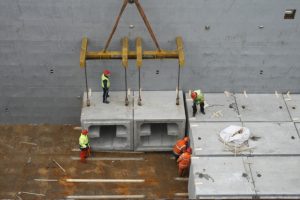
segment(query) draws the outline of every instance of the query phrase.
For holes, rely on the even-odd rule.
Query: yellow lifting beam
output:
[[[127,59],[137,59],[137,64],[140,68],[142,64],[142,59],[178,59],[179,64],[182,68],[183,67],[185,63],[185,59],[184,55],[182,38],[177,36],[176,40],[177,46],[177,50],[164,50],[158,51],[160,50],[143,51],[138,53],[138,50],[134,51],[128,51]],[[109,59],[117,59],[122,60],[122,63],[124,67],[124,60],[126,63],[124,56],[124,46],[123,46],[122,51],[88,51],[87,48],[88,39],[83,37],[82,42],[80,58],[80,65],[82,68],[86,67],[86,60],[91,60],[98,59],[102,60]],[[137,37],[137,41],[136,44],[138,45],[140,43],[140,49],[141,47],[141,39]],[[139,48],[137,45],[136,47],[137,49]],[[123,44],[124,45],[124,41],[122,41]],[[128,47],[127,45],[127,51]],[[128,43],[128,38],[127,41]]]

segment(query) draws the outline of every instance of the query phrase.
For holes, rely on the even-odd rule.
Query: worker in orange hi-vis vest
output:
[[[189,170],[190,165],[191,161],[192,148],[191,150],[191,148],[187,148],[186,152],[182,153],[180,157],[179,157],[177,161],[178,165],[178,174],[179,176],[183,176],[186,171]]]
[[[182,153],[186,151],[189,140],[189,137],[184,137],[184,138],[177,141],[173,148],[173,156],[174,154],[176,161]]]

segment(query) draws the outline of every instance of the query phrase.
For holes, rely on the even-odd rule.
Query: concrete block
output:
[[[229,148],[219,140],[219,133],[225,128],[231,125],[235,125],[242,126],[241,122],[202,122],[195,123],[197,122],[194,122],[190,124],[190,144],[193,150],[193,156],[234,156],[234,152],[230,151],[229,152]],[[250,155],[250,151],[248,150],[247,151],[243,151],[239,154],[247,155]]]
[[[284,122],[291,121],[287,108],[283,99],[282,95],[279,95],[278,97],[274,94],[247,94],[247,97],[243,94],[237,94],[235,95],[240,115],[242,121],[267,121],[280,122],[278,121]]]
[[[288,95],[284,95],[284,99],[288,108],[288,109],[293,121],[298,122],[300,122],[300,94],[294,94],[287,96]]]
[[[143,91],[142,94],[142,106],[134,105],[134,145],[135,150],[140,151],[168,151],[172,150],[174,143],[180,138],[184,137],[185,127],[185,120],[186,122],[185,113],[182,93],[180,90],[180,105],[176,105],[176,95],[175,91]],[[135,97],[137,100],[138,96],[136,94]],[[137,94],[137,92],[133,93]]]
[[[239,199],[244,198],[252,198],[252,196],[255,196],[255,191],[253,185],[251,181],[251,174],[250,169],[246,163],[246,158],[242,157],[192,157],[190,171],[188,186],[189,199],[213,199],[228,198],[230,199],[235,198]]]
[[[200,110],[199,106],[197,107],[198,111],[195,117],[192,117],[193,110],[192,108],[193,102],[191,98],[187,92],[186,95],[186,100],[187,108],[189,119],[190,122],[207,121],[240,121],[240,117],[239,119],[238,114],[237,107],[235,101],[234,96],[230,95],[228,97],[223,93],[208,93],[204,94],[205,96],[205,102],[207,103],[205,106],[205,110],[206,114],[204,116],[201,112],[199,114]]]
[[[90,108],[86,106],[86,93],[84,94],[83,101],[83,105],[81,115],[81,123],[82,127],[89,130],[90,134],[90,143],[92,148],[97,151],[104,150],[133,150],[133,98],[131,95],[129,98],[129,105],[125,107],[124,97],[125,99],[125,92],[109,92],[110,97],[108,99],[110,102],[110,104],[106,104],[102,103],[102,92],[92,92],[90,99],[91,104]]]
[[[258,196],[262,198],[278,198],[276,199],[285,198],[289,199],[292,198],[300,198],[300,173],[299,169],[300,163],[300,157],[294,156],[296,157],[252,157],[248,158],[250,165],[255,186],[256,190]]]
[[[255,122],[247,122],[243,125],[249,128],[251,132],[251,137],[248,142],[250,148],[254,147],[251,150],[251,154],[256,156],[267,155],[282,155],[280,156],[286,155],[290,156],[291,155],[300,155],[300,140],[298,136],[297,131],[294,125],[294,123],[290,122],[277,123],[273,122],[266,122],[268,123],[262,122],[259,123]]]

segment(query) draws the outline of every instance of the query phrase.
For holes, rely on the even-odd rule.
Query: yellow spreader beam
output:
[[[88,38],[83,38],[82,41],[80,57],[80,65],[82,68],[86,67],[86,60],[100,59],[118,59],[122,60],[122,65],[127,68],[128,64],[128,59],[137,59],[137,66],[139,69],[142,65],[142,59],[178,59],[179,67],[183,67],[185,63],[185,59],[183,46],[183,42],[181,37],[176,38],[177,50],[162,50],[142,51],[142,42],[141,38],[136,38],[136,51],[129,51],[128,46],[128,39],[126,36],[122,41],[122,51],[87,51],[88,42]]]

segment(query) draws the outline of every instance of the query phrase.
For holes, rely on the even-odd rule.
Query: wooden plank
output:
[[[87,160],[98,161],[144,161],[144,158],[142,157],[89,157],[91,158],[87,158]],[[72,160],[80,160],[80,157],[71,157]]]
[[[74,195],[65,197],[67,199],[145,199],[146,196],[144,195]]]
[[[174,193],[174,196],[179,197],[188,197],[188,193]]]
[[[142,41],[140,37],[137,37],[136,42],[136,64],[139,69],[142,65],[142,55],[143,57],[142,49]]]
[[[55,179],[34,179],[35,181],[46,182],[56,182],[59,180]]]
[[[85,36],[82,40],[81,50],[80,55],[80,67],[82,68],[86,67],[86,58],[87,48],[88,40]]]
[[[74,182],[72,183],[76,182],[85,183],[85,182],[90,183],[141,183],[146,181],[143,179],[65,179],[66,182]]]
[[[183,47],[183,42],[181,37],[176,37],[176,42],[177,46],[178,56],[179,66],[182,67],[183,67],[185,63],[185,59]]]
[[[126,37],[125,36],[122,40],[122,64],[124,68],[127,68],[128,66],[128,38]]]

